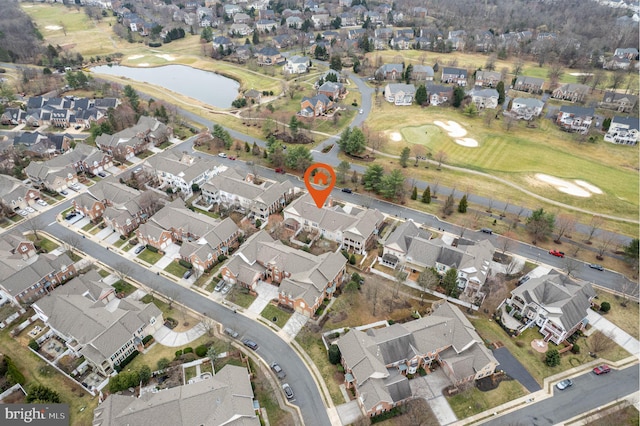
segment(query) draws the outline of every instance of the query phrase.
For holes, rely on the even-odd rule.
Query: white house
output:
[[[407,106],[412,104],[415,96],[416,90],[415,86],[413,84],[395,83],[390,83],[385,87],[384,92],[385,98],[388,102],[393,103],[397,105]]]
[[[608,131],[604,137],[605,141],[617,144],[637,145],[640,140],[640,130],[638,117],[625,117],[615,116],[612,120]]]
[[[286,63],[284,67],[284,72],[290,74],[301,74],[307,72],[309,68],[310,61],[308,57],[302,56],[303,57],[295,55],[289,58]]]

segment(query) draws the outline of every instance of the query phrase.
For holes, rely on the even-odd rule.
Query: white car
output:
[[[29,213],[23,210],[20,210],[19,212],[18,210],[18,214],[24,217],[26,217],[28,214]]]
[[[227,158],[227,157],[226,153],[219,153],[218,156],[222,158]]]
[[[47,204],[44,200],[40,199],[38,201],[37,199],[37,204],[44,207],[44,206],[48,206],[48,202]]]
[[[32,209],[34,208],[27,206],[29,207],[25,207],[25,210],[29,213],[35,213],[35,209]]]

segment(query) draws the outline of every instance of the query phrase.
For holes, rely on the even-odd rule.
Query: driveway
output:
[[[599,330],[608,336],[631,354],[637,357],[640,357],[640,342],[627,333],[593,310],[589,309],[587,314],[587,318],[592,327],[586,334],[588,335],[592,334],[595,330]]]
[[[178,347],[183,346],[197,339],[206,333],[206,327],[200,322],[192,328],[184,332],[176,332],[163,325],[153,336],[156,341],[164,346],[173,347]]]
[[[494,357],[498,360],[500,369],[504,371],[508,375],[519,382],[531,393],[541,390],[541,387],[525,368],[510,352],[505,346],[497,349],[493,350]]]
[[[170,243],[165,250],[165,255],[159,260],[154,265],[163,270],[175,259],[179,257],[180,246],[176,245],[178,244]]]
[[[114,232],[113,228],[112,228],[108,226],[96,234],[96,238],[101,241],[112,235]]]
[[[105,240],[106,243],[114,245],[120,238],[120,234],[117,232],[112,232],[112,234],[108,236]]]
[[[294,312],[293,314],[284,326],[282,330],[285,333],[288,340],[289,341],[293,340],[300,331],[304,325],[309,321],[309,317],[298,312]],[[348,422],[344,424],[349,424]]]
[[[343,425],[348,425],[356,423],[359,418],[363,416],[362,412],[356,400],[349,401],[350,402],[336,406],[337,411],[340,419]]]
[[[277,287],[263,281],[259,281],[257,285],[255,290],[258,294],[256,300],[249,306],[248,311],[257,315],[259,315],[269,303],[272,300],[278,298],[278,289]]]
[[[422,398],[426,400],[440,424],[444,425],[452,423],[458,420],[442,392],[444,388],[452,384],[449,379],[441,368],[425,376],[417,376],[409,382],[412,392],[415,397]]]

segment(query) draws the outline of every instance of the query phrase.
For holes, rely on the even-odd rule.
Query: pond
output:
[[[229,108],[238,95],[239,83],[234,80],[215,73],[201,70],[182,65],[171,65],[149,68],[136,68],[117,65],[103,65],[91,68],[92,73],[126,77],[136,81],[149,83],[198,100],[210,105],[221,108]]]

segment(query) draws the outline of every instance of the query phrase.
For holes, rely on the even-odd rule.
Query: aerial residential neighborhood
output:
[[[631,0],[586,0],[577,7],[547,1],[437,2],[335,0],[327,1],[153,1],[85,0],[74,2],[6,0],[0,15],[0,388],[0,425],[46,404],[49,417],[82,426],[135,425],[480,425],[540,424],[542,413],[549,424],[630,425],[639,424],[640,308],[638,273],[640,124],[638,109],[640,4]]]

